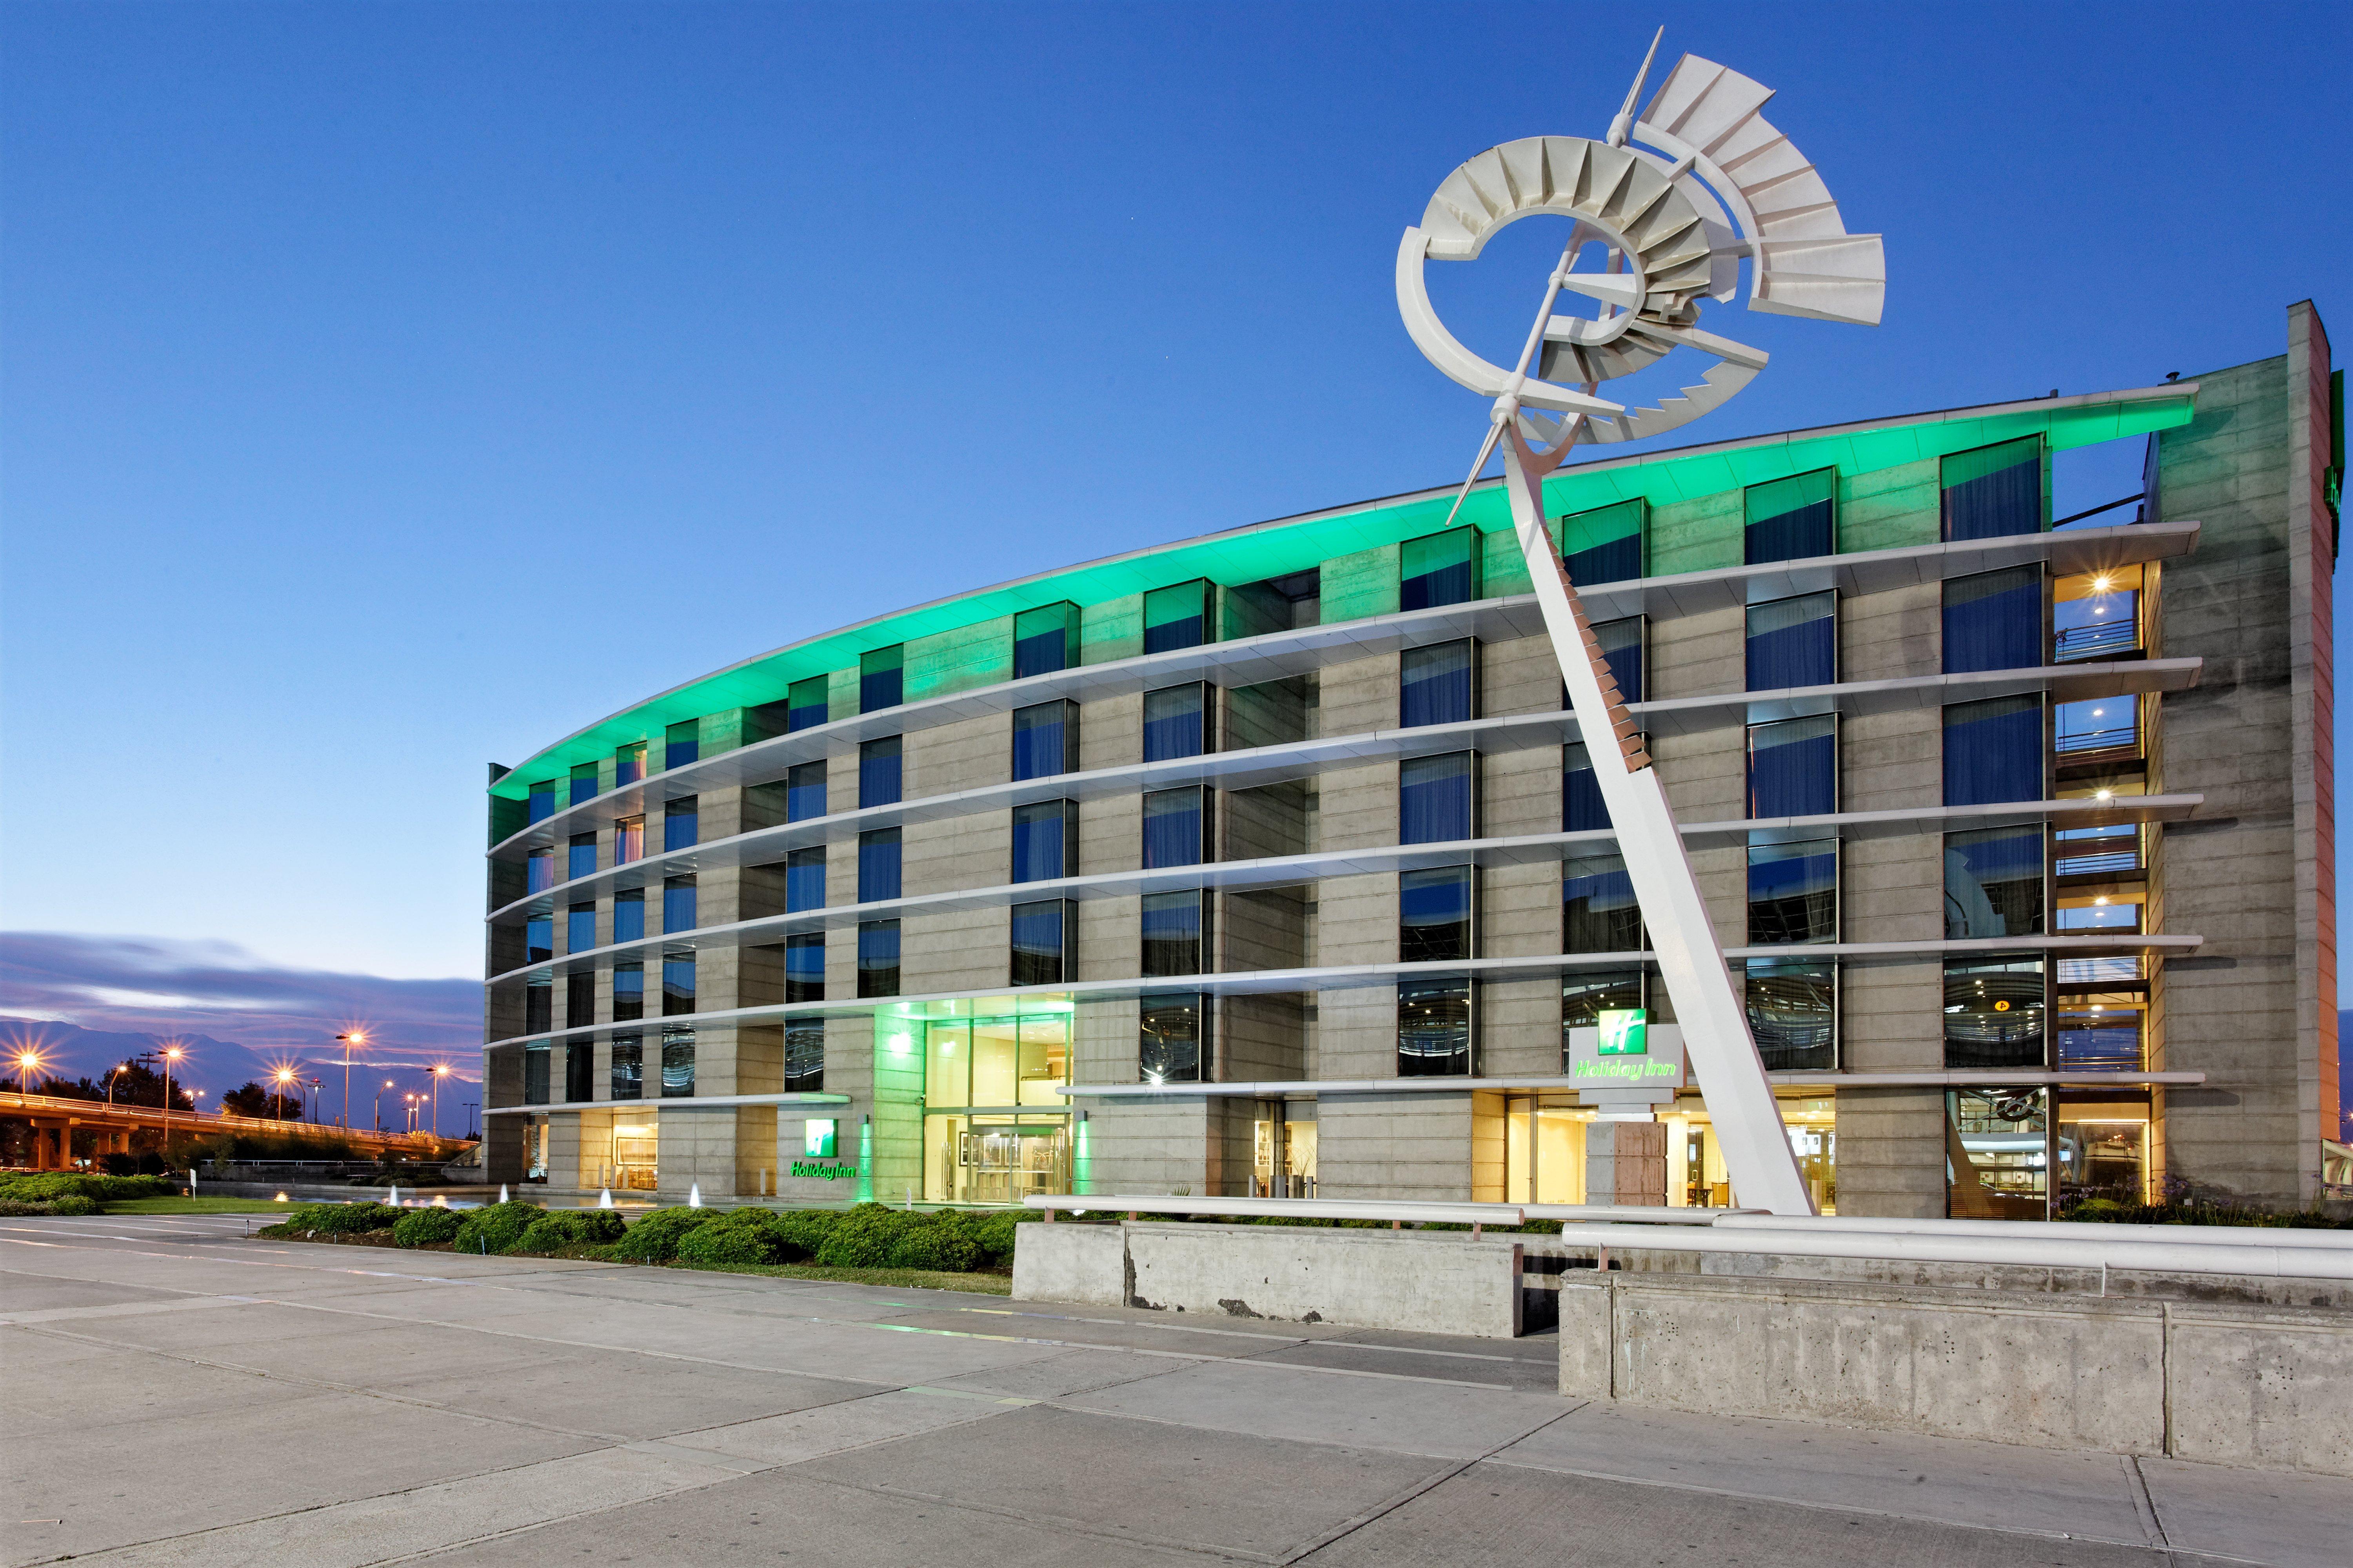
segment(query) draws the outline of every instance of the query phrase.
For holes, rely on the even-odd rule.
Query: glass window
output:
[[[692,1028],[671,1028],[662,1031],[661,1050],[661,1098],[691,1098],[694,1094],[696,1040]]]
[[[667,802],[664,808],[662,846],[665,852],[693,847],[699,841],[699,797],[679,797]]]
[[[1581,858],[1567,862],[1564,868],[1564,953],[1641,952],[1646,946],[1641,910],[1621,856],[1610,855]]]
[[[527,800],[527,824],[535,824],[552,817],[556,809],[556,785],[554,781],[543,781],[530,785]]]
[[[860,713],[872,712],[901,705],[904,700],[903,644],[871,651],[861,656],[860,668]]]
[[[595,1024],[596,976],[593,972],[576,972],[565,976],[566,992],[565,1027],[572,1028]]]
[[[552,850],[531,850],[526,858],[526,889],[529,894],[543,891],[553,887],[555,881],[554,854]]]
[[[1830,963],[1750,959],[1746,962],[1746,1010],[1752,1033],[1768,1070],[1828,1070],[1837,1066],[1836,967]]]
[[[825,977],[825,935],[821,932],[791,935],[786,942],[786,1003],[791,1004],[824,1001]]]
[[[1202,755],[1209,749],[1208,686],[1198,683],[1188,684],[1145,692],[1144,701],[1144,763]]]
[[[694,955],[690,953],[665,955],[662,963],[662,1009],[664,1017],[690,1014],[696,1012],[696,963]]]
[[[1141,1081],[1146,1083],[1208,1082],[1213,1074],[1208,998],[1200,994],[1145,995],[1139,999],[1139,1063]]]
[[[2135,760],[2142,756],[2138,699],[2131,694],[2058,703],[2053,708],[2053,750],[2057,762],[2065,766],[2113,763]]]
[[[548,1043],[527,1045],[523,1050],[523,1099],[525,1104],[543,1105],[550,1102],[550,1071],[551,1051]]]
[[[598,794],[598,766],[593,763],[574,765],[569,772],[569,805],[577,805],[592,800]]]
[[[615,753],[615,787],[627,786],[639,782],[646,776],[647,745],[644,741],[619,747]]]
[[[665,769],[672,769],[696,762],[699,758],[700,720],[690,720],[668,725],[665,731]]]
[[[554,956],[553,915],[537,914],[527,917],[525,923],[525,963],[539,963],[550,960]]]
[[[2044,903],[2044,842],[2040,824],[1946,835],[1945,841],[1945,936],[1949,939],[2034,935],[2042,932]]]
[[[614,864],[617,866],[642,858],[645,853],[645,817],[639,816],[620,819],[615,823]]]
[[[793,681],[787,689],[786,733],[794,732],[827,723],[829,714],[829,676],[818,675]]]
[[[613,974],[613,1017],[616,1022],[635,1021],[644,1016],[645,984],[644,965],[640,963],[616,963]]]
[[[691,876],[666,879],[663,887],[663,928],[665,932],[691,931],[697,924],[697,880]]]
[[[642,940],[646,934],[644,894],[642,889],[616,892],[614,897],[613,916],[614,921],[613,942],[618,943]]]
[[[1562,984],[1562,1069],[1567,1072],[1570,1059],[1568,1034],[1571,1029],[1598,1026],[1599,1013],[1642,1008],[1645,1005],[1645,971],[1630,969],[1577,971],[1564,976]]]
[[[1048,801],[1018,807],[1013,811],[1011,882],[1018,883],[1056,879],[1075,873],[1076,803],[1066,801]]]
[[[1403,872],[1399,877],[1399,963],[1457,962],[1472,958],[1472,869],[1466,866]]]
[[[1472,985],[1468,978],[1404,981],[1397,988],[1398,1077],[1468,1075],[1472,1069]]]
[[[1400,763],[1400,840],[1401,844],[1451,842],[1472,837],[1472,752],[1462,752],[1430,757],[1409,759]]]
[[[572,903],[567,912],[566,951],[571,953],[596,947],[596,906],[594,902]]]
[[[566,878],[575,879],[594,875],[597,868],[597,836],[594,831],[569,836]]]
[[[568,1103],[594,1100],[593,1064],[594,1044],[586,1040],[567,1042],[565,1047],[565,1099]]]
[[[1839,846],[1835,839],[1751,846],[1748,851],[1747,930],[1749,944],[1833,942],[1837,940]]]
[[[1747,488],[1744,495],[1744,543],[1746,563],[1752,564],[1822,556],[1835,552],[1836,469],[1824,468]]]
[[[2080,894],[2057,900],[2055,929],[2062,934],[2126,934],[2139,932],[2143,928],[2146,891],[2135,889],[2109,894]]]
[[[2042,568],[2038,563],[1947,580],[1942,589],[1942,669],[1947,674],[2042,667],[2044,658]]]
[[[896,921],[862,922],[859,927],[857,958],[859,996],[862,998],[893,996],[900,992],[900,923]]]
[[[1201,786],[1145,793],[1142,801],[1143,846],[1142,861],[1145,869],[1162,868],[1201,864],[1209,858],[1208,841],[1208,790]]]
[[[902,897],[902,840],[900,828],[890,828],[861,833],[859,838],[859,879],[858,900],[863,903]]]
[[[1831,684],[1836,680],[1837,595],[1831,591],[1747,606],[1746,652],[1746,689],[1753,691]]]
[[[1569,515],[1559,525],[1558,547],[1572,583],[1580,586],[1632,580],[1644,576],[1644,541],[1647,503],[1640,498]]]
[[[827,763],[821,760],[795,765],[788,771],[786,780],[786,819],[789,824],[827,815]]]
[[[1623,701],[1630,704],[1643,700],[1646,617],[1635,616],[1599,624],[1592,627],[1595,638]]]
[[[1947,1213],[1949,1217],[2010,1220],[2048,1219],[2048,1093],[2041,1089],[1954,1089],[1947,1091]]]
[[[1142,899],[1140,973],[1145,977],[1186,976],[1208,973],[1205,963],[1208,896],[1198,889],[1144,895]]]
[[[2040,695],[2021,695],[1947,706],[1943,710],[1943,758],[1944,804],[1957,805],[2044,799],[2043,712]]]
[[[898,804],[902,798],[902,736],[890,736],[866,742],[860,748],[860,808]]]
[[[1945,457],[1942,460],[1942,538],[1949,542],[2037,533],[2044,528],[2041,437],[2031,437]]]
[[[1401,656],[1400,723],[1403,728],[1468,721],[1474,717],[1474,643],[1469,638],[1430,647],[1407,649]]]
[[[1078,705],[1072,701],[1056,700],[1017,709],[1013,715],[1013,777],[1016,782],[1058,774],[1075,768],[1078,761]]]
[[[785,1093],[820,1093],[824,1088],[826,1029],[823,1020],[797,1019],[789,1021],[785,1025],[784,1055]]]
[[[615,1100],[638,1100],[643,1096],[643,1057],[642,1037],[637,1035],[618,1035],[612,1039],[609,1059],[609,1097]]]
[[[1600,791],[1587,746],[1582,742],[1567,742],[1563,747],[1563,805],[1562,832],[1604,831],[1612,826]]]
[[[1756,819],[1833,814],[1837,809],[1836,721],[1834,716],[1824,715],[1748,727],[1747,733],[1748,759],[1748,816]]]
[[[1014,620],[1014,678],[1018,679],[1073,668],[1079,663],[1080,612],[1076,605],[1066,601],[1018,613]]]
[[[2145,568],[2136,564],[2063,576],[2054,583],[2052,597],[2054,662],[2137,658],[2144,652],[2144,636],[2139,611]]]
[[[1404,542],[1401,549],[1399,610],[1412,611],[1469,602],[1477,598],[1479,536],[1475,528],[1465,526]]]
[[[1991,1070],[2043,1068],[2045,1061],[2046,992],[2044,963],[2033,955],[2009,955],[1947,962],[1944,967],[1944,1066],[1949,1070]]]
[[[524,1034],[544,1034],[553,1031],[553,988],[551,979],[543,977],[527,981],[524,994]]]
[[[2084,828],[2057,829],[2052,833],[2053,875],[2063,879],[2084,877],[2116,878],[2147,870],[2140,824],[2116,823]]]
[[[2055,1064],[2060,1070],[2139,1071],[2145,1068],[2144,1044],[2145,996],[2137,991],[2088,992],[2070,991],[2059,994],[2054,1015]]]
[[[1201,646],[1207,641],[1210,585],[1205,578],[1149,591],[1144,598],[1144,653],[1151,654]]]
[[[822,908],[826,901],[827,852],[824,846],[814,846],[789,852],[786,863],[786,911],[789,913]]]
[[[1065,979],[1069,907],[1064,900],[1053,900],[1013,905],[1010,914],[1010,984],[1018,985],[1060,984]]]

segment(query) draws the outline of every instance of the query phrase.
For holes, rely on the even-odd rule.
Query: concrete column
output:
[[[1667,1191],[1667,1128],[1660,1121],[1619,1121],[1598,1120],[1588,1125],[1586,1139],[1586,1201],[1589,1204],[1665,1205]]]

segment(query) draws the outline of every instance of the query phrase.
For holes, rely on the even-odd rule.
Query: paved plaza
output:
[[[1495,1342],[1026,1303],[996,1298],[602,1265],[269,1243],[247,1237],[244,1218],[0,1219],[5,1561],[206,1565],[531,1563],[911,1564],[1487,1564],[2108,1565],[2229,1562],[2343,1568],[2353,1481],[1757,1421],[1636,1413],[1556,1395],[1552,1338]]]

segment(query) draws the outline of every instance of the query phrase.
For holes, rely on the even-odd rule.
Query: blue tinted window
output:
[[[1210,1013],[1207,997],[1198,993],[1168,995],[1146,995],[1139,998],[1139,1067],[1141,1080],[1148,1084],[1208,1081],[1212,1070]]]
[[[871,712],[897,706],[903,702],[903,646],[895,646],[862,655],[860,662],[860,712]]]
[[[1948,805],[1989,804],[2044,798],[2043,718],[2042,698],[2029,694],[1945,707],[1943,735],[1944,803]]]
[[[665,1016],[689,1014],[695,1011],[696,979],[694,956],[689,954],[681,956],[666,956],[661,964],[663,1013]]]
[[[1466,979],[1401,982],[1398,988],[1398,1077],[1467,1075],[1471,1070],[1471,983]]]
[[[644,1016],[645,973],[641,963],[617,963],[613,974],[613,1018],[617,1023],[636,1020]]]
[[[1950,542],[2038,533],[2043,526],[2041,437],[2029,437],[1947,457],[1942,461],[1942,537]]]
[[[821,1001],[824,997],[825,938],[823,932],[792,935],[786,942],[786,1000],[787,1004]]]
[[[597,849],[596,834],[592,832],[571,836],[568,844],[567,879],[576,879],[593,875],[597,868]]]
[[[2041,934],[2043,929],[2044,890],[2044,828],[2039,823],[1945,836],[1945,936],[1953,940]],[[2123,869],[2137,868],[2138,858],[2137,851],[2117,858]],[[2059,868],[2064,873],[2072,862],[2063,858]]]
[[[573,904],[568,910],[566,952],[581,952],[596,946],[596,906],[593,903]]]
[[[827,763],[819,761],[795,765],[787,773],[786,818],[788,822],[797,822],[823,816],[827,814]]]
[[[1144,653],[1150,654],[1200,646],[1207,641],[1208,585],[1206,580],[1197,580],[1146,593],[1145,599]]]
[[[1643,576],[1645,502],[1638,499],[1572,515],[1561,521],[1559,546],[1564,563],[1573,584],[1580,586],[1631,580]]]
[[[902,738],[892,736],[862,742],[860,752],[860,807],[864,808],[900,803],[902,787]]]
[[[1621,857],[1613,855],[1583,858],[1567,863],[1564,869],[1564,952],[1637,952],[1645,947],[1641,911]]]
[[[1748,488],[1744,496],[1745,528],[1744,536],[1745,561],[1752,564],[1826,555],[1835,552],[1835,470],[1825,468]]]
[[[693,847],[699,840],[699,805],[697,797],[682,797],[666,803],[663,825],[663,848],[666,852]]]
[[[556,785],[551,781],[532,784],[528,797],[527,824],[534,824],[551,817],[556,809]]]
[[[1472,958],[1472,879],[1470,867],[1456,867],[1401,873],[1399,879],[1399,961],[1403,963],[1451,962]]]
[[[1478,533],[1474,528],[1462,527],[1419,539],[1405,541],[1401,551],[1399,610],[1411,611],[1468,602],[1477,596]]]
[[[1013,778],[1017,781],[1054,775],[1068,771],[1074,765],[1076,704],[1065,701],[1051,701],[1017,710],[1013,716]]]
[[[1835,942],[1837,934],[1838,845],[1834,839],[1797,843],[1752,846],[1748,852],[1747,928],[1750,945]]]
[[[647,748],[643,742],[619,748],[616,752],[615,779],[617,787],[628,785],[641,781],[645,777]]]
[[[554,854],[552,850],[536,850],[529,853],[526,859],[526,891],[533,893],[545,890],[553,886],[555,880]]]
[[[1828,592],[1747,606],[1746,665],[1747,689],[1756,691],[1828,684],[1836,681],[1836,594]]]
[[[788,688],[786,730],[787,734],[828,722],[829,709],[828,677],[821,675],[797,680]]]
[[[1077,664],[1079,624],[1078,606],[1065,602],[1020,612],[1014,619],[1014,677],[1019,679],[1062,670]]]
[[[1942,629],[1943,668],[1946,674],[2040,667],[2043,662],[2043,596],[2040,566],[2031,565],[1949,580],[1943,584]]]
[[[1011,959],[1009,983],[1016,985],[1060,984],[1065,976],[1066,901],[1050,900],[1013,906],[1010,916]]]
[[[859,901],[867,902],[901,898],[902,831],[892,828],[866,832],[859,837]]]
[[[613,940],[616,943],[642,940],[645,935],[645,906],[642,889],[615,894],[613,912],[614,926]]]
[[[1563,832],[1602,831],[1612,826],[1587,746],[1581,742],[1569,742],[1563,747]]]
[[[1206,860],[1206,792],[1201,786],[1147,793],[1143,797],[1143,867],[1147,869],[1194,865]]]
[[[1070,874],[1075,842],[1075,803],[1052,801],[1016,807],[1013,816],[1011,881],[1018,883],[1060,878]]]
[[[578,805],[593,799],[598,792],[598,770],[595,763],[575,765],[570,772],[569,805]]]
[[[1403,727],[1463,722],[1473,718],[1473,644],[1469,638],[1430,647],[1405,650],[1401,657],[1400,722]]]
[[[553,957],[553,940],[554,921],[552,915],[533,915],[525,921],[526,947],[525,963],[545,962]]]
[[[666,1029],[663,1033],[661,1050],[661,1098],[688,1098],[693,1095],[695,1084],[696,1044],[694,1030],[690,1029]]]
[[[664,767],[670,770],[699,761],[700,720],[691,720],[666,726]]]
[[[900,989],[900,923],[895,921],[864,922],[859,926],[857,961],[859,994],[860,998],[897,995]]]
[[[550,1103],[550,1068],[551,1052],[548,1044],[526,1046],[523,1052],[523,1103],[535,1105]],[[526,1003],[527,1032],[543,1032],[545,1026],[543,1020],[538,1029],[529,1028],[538,998],[528,997]],[[533,987],[534,992],[544,993],[545,987]]]
[[[826,901],[826,849],[820,846],[794,850],[787,856],[786,877],[786,912],[794,912],[822,908]]]
[[[1623,701],[1630,704],[1644,700],[1644,645],[1646,624],[1643,617],[1632,616],[1593,626],[1595,638]]]
[[[691,931],[697,925],[697,889],[695,880],[690,878],[666,879],[663,889],[663,924],[665,932]]]
[[[1144,761],[1147,763],[1201,755],[1206,752],[1207,687],[1195,683],[1145,692],[1144,705]]]
[[[1748,816],[1757,818],[1820,815],[1836,812],[1835,719],[1827,715],[1749,727],[1748,733]]]
[[[1198,890],[1144,895],[1141,903],[1141,974],[1148,978],[1204,973],[1205,919],[1206,893]]]
[[[1405,761],[1400,765],[1399,843],[1452,842],[1472,837],[1472,754],[1468,752]]]
[[[1768,1070],[1830,1069],[1837,1066],[1835,968],[1829,963],[1752,959],[1746,962],[1746,1002],[1751,1031]]]

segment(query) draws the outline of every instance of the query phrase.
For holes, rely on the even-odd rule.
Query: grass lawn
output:
[[[198,1196],[193,1197],[171,1196],[128,1200],[107,1204],[104,1211],[110,1214],[181,1215],[253,1213],[282,1211],[289,1206],[268,1200],[231,1196]]]

